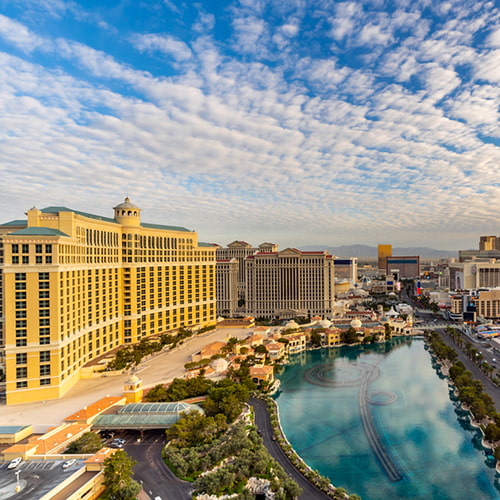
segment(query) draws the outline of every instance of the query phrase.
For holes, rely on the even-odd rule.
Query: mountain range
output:
[[[334,255],[341,258],[356,257],[359,259],[376,260],[378,256],[378,248],[372,246],[356,244],[357,245],[328,246],[324,247],[314,246],[305,246],[300,249],[304,251],[325,250]],[[453,250],[440,250],[427,247],[393,247],[392,251],[392,255],[397,256],[420,256],[421,259],[429,259],[458,258],[458,252]]]

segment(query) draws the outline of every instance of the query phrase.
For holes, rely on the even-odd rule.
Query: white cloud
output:
[[[36,35],[20,23],[0,14],[0,36],[7,42],[13,45],[21,51],[29,53],[44,45],[44,40],[40,37]]]
[[[147,34],[143,35],[137,34],[132,37],[132,42],[137,49],[144,52],[149,52],[151,53],[157,51],[171,56],[178,61],[184,61],[190,59],[192,55],[191,51],[185,43],[168,35],[152,34]]]
[[[488,36],[485,42],[486,45],[492,48],[500,48],[500,28],[495,28],[497,29],[492,30]]]
[[[13,186],[0,202],[0,209],[18,219],[20,203],[39,206],[61,204],[106,215],[125,194],[144,209],[144,220],[182,225],[199,230],[202,239],[225,243],[239,237],[257,243],[280,235],[280,245],[300,246],[324,238],[326,243],[374,242],[387,231],[410,243],[418,231],[436,238],[436,246],[446,247],[453,235],[444,231],[451,218],[463,234],[471,234],[500,209],[500,195],[496,177],[500,148],[482,142],[480,136],[498,137],[498,53],[471,44],[471,31],[457,37],[461,23],[450,23],[437,34],[418,12],[396,11],[392,19],[378,14],[367,21],[359,2],[336,4],[331,35],[338,41],[380,48],[380,57],[368,59],[364,67],[350,62],[339,49],[333,58],[326,46],[320,54],[301,46],[301,17],[296,13],[274,27],[261,16],[271,4],[246,1],[232,19],[235,34],[230,53],[215,39],[213,17],[205,13],[189,43],[167,34],[135,35],[134,42],[146,57],[154,51],[172,56],[179,64],[175,75],[156,77],[121,61],[118,55],[67,39],[43,39],[18,23],[0,18],[0,31],[6,40],[30,54],[42,49],[57,58],[57,69],[4,54],[0,55],[0,175],[3,185]],[[15,26],[22,35],[15,41],[7,37]],[[460,71],[461,64],[473,69],[472,76]],[[283,51],[273,55],[273,43],[280,43]],[[412,35],[401,40],[396,37],[400,30]],[[434,224],[441,229],[441,236],[428,229]],[[488,43],[493,50],[496,37],[490,35]],[[467,212],[463,210],[463,198],[468,200]]]

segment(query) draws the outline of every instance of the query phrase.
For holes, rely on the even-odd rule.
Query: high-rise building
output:
[[[496,250],[500,249],[500,238],[499,238],[495,236],[482,236],[480,237],[479,246],[479,250],[482,251],[487,251]]]
[[[384,271],[382,272],[386,272],[387,262],[387,258],[392,256],[392,245],[386,244],[379,244],[378,247],[378,269]]]
[[[64,394],[79,380],[81,367],[95,359],[122,345],[135,343],[150,336],[178,328],[213,325],[216,321],[216,280],[215,247],[198,242],[197,233],[184,228],[141,222],[140,209],[127,199],[114,208],[114,219],[60,207],[50,207],[40,210],[34,207],[27,212],[27,220],[13,221],[0,226],[0,350],[5,361],[5,387],[7,404],[27,402],[57,398]]]
[[[358,260],[356,257],[346,258],[344,259],[335,257],[334,261],[335,271],[335,277],[337,281],[342,280],[348,280],[352,284],[356,284],[358,279]]]
[[[278,251],[278,245],[271,243],[263,243],[258,247],[254,247],[245,241],[237,240],[224,247],[216,245],[216,254],[217,260],[223,261],[226,260],[230,260],[234,258],[238,260],[238,299],[245,299],[245,266],[244,261],[246,257],[252,255],[257,252],[265,253]]]
[[[238,308],[238,272],[239,266],[238,259],[232,258],[233,259],[217,260],[216,265],[216,276],[217,284],[216,288],[217,292],[217,317],[227,317],[231,318],[236,315]]]
[[[420,256],[391,256],[386,258],[386,273],[394,275],[398,281],[401,278],[416,278],[420,277]]]
[[[470,260],[465,262],[453,263],[449,264],[450,284],[450,288],[457,290],[470,290],[482,288],[489,288],[500,287],[500,263],[494,259],[490,260]]]
[[[246,306],[247,314],[257,317],[276,318],[289,318],[299,316],[316,316],[331,317],[334,309],[334,256],[325,252],[305,252],[291,248],[278,252],[259,252],[245,258],[246,284]]]

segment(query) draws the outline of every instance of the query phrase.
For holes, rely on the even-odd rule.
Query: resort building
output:
[[[246,314],[256,317],[273,318],[286,318],[314,316],[331,317],[334,309],[334,257],[326,251],[304,252],[293,248],[289,248],[279,252],[259,252],[245,258],[246,282]]]
[[[27,219],[9,222],[0,226],[0,351],[5,362],[5,389],[7,405],[62,397],[79,380],[82,367],[93,360],[125,344],[132,344],[151,336],[182,327],[208,326],[216,323],[216,278],[215,249],[212,245],[199,243],[197,233],[184,228],[141,222],[141,210],[127,199],[114,208],[114,218],[108,218],[63,207],[33,208],[27,212]]]
[[[464,262],[454,263],[450,263],[449,268],[449,274],[450,288],[456,290],[467,290],[483,288],[489,288],[500,287],[500,261],[485,259],[483,260],[471,260]]]
[[[232,318],[237,314],[238,308],[238,283],[239,261],[235,258],[230,259],[217,260],[216,265],[216,278],[217,284],[216,288],[217,304],[217,317],[227,317]]]
[[[216,257],[218,261],[228,261],[232,259],[237,259],[238,263],[238,275],[237,279],[238,299],[245,299],[245,285],[246,281],[245,266],[244,262],[245,258],[257,252],[263,253],[274,252],[278,252],[278,245],[271,243],[262,243],[259,247],[255,247],[244,241],[237,240],[223,247],[216,245]]]

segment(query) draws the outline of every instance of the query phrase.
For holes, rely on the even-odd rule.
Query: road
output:
[[[260,431],[266,447],[273,458],[279,463],[290,477],[296,481],[303,491],[299,498],[302,500],[315,500],[332,499],[308,481],[292,464],[277,442],[272,439],[273,432],[266,403],[261,400],[252,398],[249,402],[254,409],[255,419],[255,424]]]
[[[497,412],[500,411],[500,390],[470,358],[457,346],[446,332],[446,330],[441,330],[440,333],[441,337],[446,344],[451,347],[454,348],[458,355],[458,359],[463,362],[467,370],[468,370],[472,373],[474,377],[482,382],[484,386],[484,390],[494,401]],[[485,345],[483,344],[476,343],[475,347],[481,350],[486,359],[492,359],[494,355],[491,353],[486,354],[485,349]],[[471,343],[470,338],[464,335],[464,339]]]
[[[159,496],[163,500],[191,500],[192,484],[188,482],[178,479],[164,463],[161,456],[162,449],[165,444],[165,437],[164,431],[146,431],[143,438],[140,442],[135,439],[127,439],[124,449],[137,463],[134,467],[134,478],[141,483],[145,492],[152,498]]]

